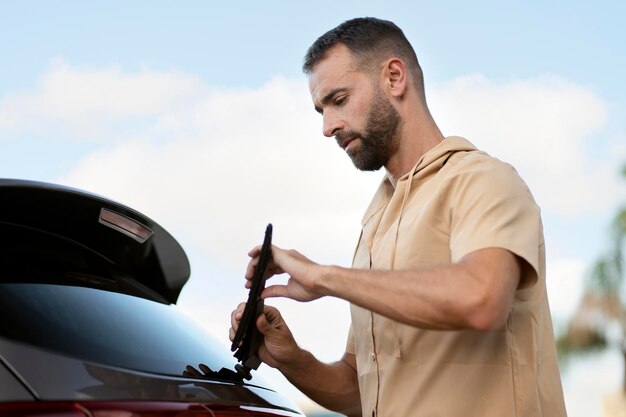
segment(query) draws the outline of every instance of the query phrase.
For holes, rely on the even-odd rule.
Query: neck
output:
[[[437,145],[444,139],[443,135],[426,108],[425,110],[409,118],[403,118],[403,122],[400,129],[398,140],[398,147],[385,166],[388,178],[395,189],[398,180],[409,172],[424,154]]]

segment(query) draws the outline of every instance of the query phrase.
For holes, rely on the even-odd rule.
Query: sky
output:
[[[0,1],[0,177],[60,183],[104,195],[143,212],[169,230],[188,252],[193,273],[179,300],[180,307],[226,345],[230,311],[247,296],[242,284],[249,249],[261,243],[266,223],[274,224],[274,243],[298,250],[319,263],[349,266],[364,210],[384,173],[359,173],[334,142],[321,134],[321,118],[313,109],[301,63],[306,49],[321,34],[351,17],[372,16],[391,20],[401,27],[414,47],[424,71],[427,99],[433,116],[446,136],[461,135],[491,154],[514,165],[529,186],[542,210],[547,250],[548,289],[555,327],[562,328],[578,302],[590,264],[606,250],[610,216],[626,201],[626,183],[618,175],[626,161],[626,50],[625,6],[623,2],[457,1],[426,2],[322,1],[313,2],[107,1]],[[342,356],[349,320],[347,303],[333,298],[303,304],[285,300],[271,300],[282,311],[300,344],[327,362]],[[602,397],[619,389],[622,365],[619,356],[611,352],[573,362],[562,373],[569,416],[601,416]],[[274,371],[262,365],[259,375],[308,409],[312,407]]]

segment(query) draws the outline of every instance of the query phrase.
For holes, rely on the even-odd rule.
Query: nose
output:
[[[323,132],[324,136],[329,137],[335,136],[339,131],[343,129],[343,124],[336,114],[330,110],[326,110],[323,114]]]

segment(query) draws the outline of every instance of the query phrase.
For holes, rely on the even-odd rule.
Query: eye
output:
[[[338,96],[334,101],[334,102],[336,106],[340,106],[344,104],[346,102],[347,98],[347,96]]]

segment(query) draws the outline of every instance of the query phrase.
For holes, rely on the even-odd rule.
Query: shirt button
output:
[[[376,355],[373,351],[370,355],[370,358],[372,362],[375,362],[376,360]]]

